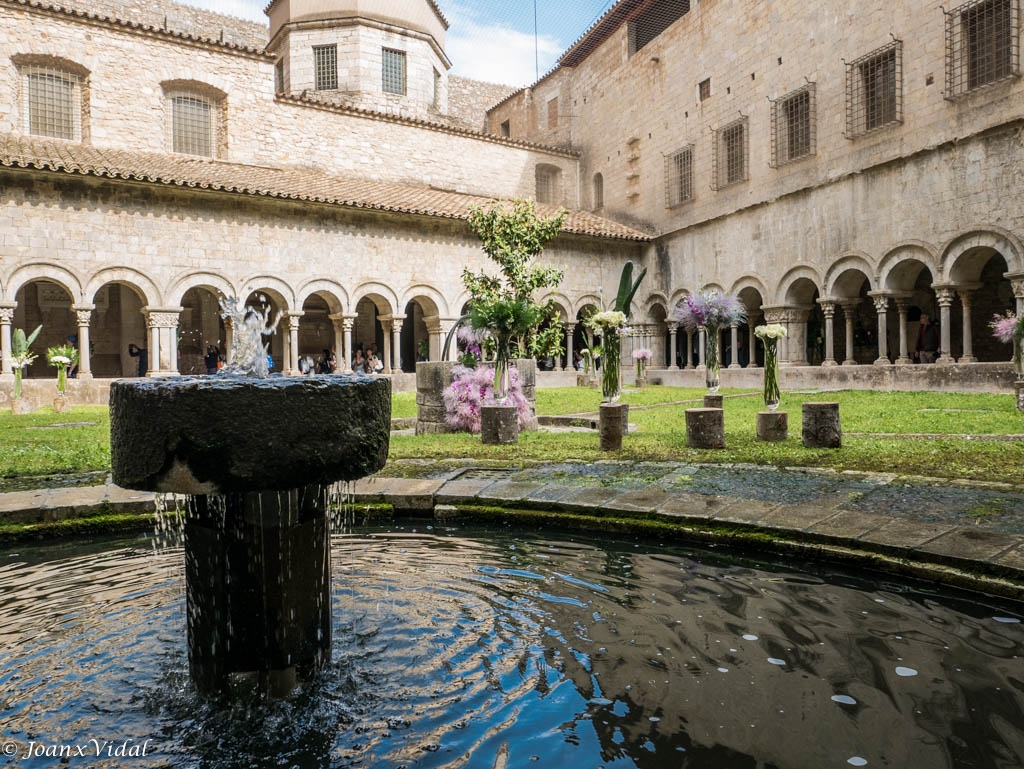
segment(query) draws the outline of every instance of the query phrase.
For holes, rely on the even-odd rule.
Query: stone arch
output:
[[[143,305],[158,307],[163,306],[163,297],[157,286],[148,276],[130,267],[110,267],[99,271],[92,276],[86,284],[83,295],[87,302],[94,303],[96,295],[103,286],[109,283],[115,283],[128,286],[136,292],[142,300]]]
[[[861,284],[866,279],[871,287],[877,284],[876,271],[866,254],[856,252],[843,255],[830,266],[825,275],[822,293],[825,297],[839,299],[848,299],[858,297]],[[858,273],[862,278],[857,279]]]
[[[202,288],[210,291],[216,295],[225,297],[238,296],[240,292],[226,277],[214,272],[199,272],[188,274],[175,279],[164,294],[173,302],[180,304],[186,293],[193,288]]]
[[[28,333],[37,326],[43,327],[33,347],[37,353],[58,345],[71,344],[77,345],[78,324],[74,307],[79,297],[70,291],[66,284],[47,275],[38,273],[11,285],[12,297],[14,301],[13,327],[23,329]],[[47,362],[44,354],[38,354],[36,360],[23,370],[27,378],[50,378],[54,376],[54,371]]]
[[[729,293],[739,296],[746,291],[748,295],[753,291],[757,293],[761,298],[763,303],[768,295],[768,291],[761,279],[754,275],[746,274],[734,281],[729,289]]]
[[[726,292],[724,288],[720,283],[716,282],[709,282],[702,287],[700,291],[715,291],[721,294],[725,294]]]
[[[597,311],[602,311],[602,304],[601,299],[599,296],[591,294],[587,294],[577,298],[575,305],[575,317],[579,318],[581,312],[589,307],[593,307]]]
[[[943,249],[940,261],[941,273],[949,283],[977,282],[981,271],[993,252],[999,253],[1006,262],[1008,272],[1013,273],[1024,270],[1024,249],[1018,239],[1009,232],[993,227],[973,229],[956,237]]]
[[[648,296],[643,305],[644,310],[643,317],[647,318],[651,317],[652,312],[656,306],[660,306],[665,314],[667,319],[670,305],[667,297],[663,292],[657,291],[653,291]]]
[[[569,320],[572,303],[565,295],[559,292],[549,292],[542,297],[541,304],[545,304],[549,302],[553,302],[557,315],[558,322],[565,322]]]
[[[668,306],[674,309],[682,302],[684,297],[692,293],[692,291],[686,288],[682,288],[674,291],[671,295],[668,304]]]
[[[891,291],[904,291],[912,289],[922,268],[927,268],[933,279],[937,279],[941,274],[939,267],[940,263],[935,250],[930,244],[922,241],[907,241],[889,250],[881,260],[878,267],[878,290]]]
[[[7,289],[9,297],[13,301],[21,288],[32,281],[39,280],[47,280],[61,286],[69,295],[73,304],[81,303],[83,296],[82,285],[78,277],[64,267],[46,262],[37,262],[20,266],[12,272],[8,281]]]
[[[405,317],[403,321],[399,338],[399,354],[396,359],[396,363],[400,362],[402,370],[408,373],[415,373],[415,363],[420,361],[439,360],[441,351],[440,318],[447,315],[447,303],[442,294],[434,288],[425,284],[416,284],[407,289],[403,298],[402,313]]]
[[[339,283],[330,279],[315,279],[302,284],[296,293],[297,299],[297,307],[301,308],[311,296],[318,295],[326,302],[331,313],[343,313],[348,303],[348,296],[344,287]]]
[[[406,304],[410,301],[418,301],[426,314],[447,317],[448,311],[447,301],[441,292],[432,286],[425,284],[414,284],[405,291],[402,303]]]
[[[256,275],[242,282],[242,298],[246,299],[249,295],[257,291],[271,295],[279,305],[279,309],[286,311],[298,308],[293,289],[281,279],[270,275]]]
[[[795,266],[786,272],[778,283],[774,297],[774,303],[780,305],[808,303],[810,297],[802,297],[806,291],[806,281],[813,285],[815,289],[820,289],[822,282],[819,274],[815,268],[805,264]]]
[[[353,311],[361,300],[368,299],[374,304],[381,315],[390,315],[396,313],[400,304],[397,296],[391,288],[383,284],[374,282],[367,282],[357,287],[352,296]]]

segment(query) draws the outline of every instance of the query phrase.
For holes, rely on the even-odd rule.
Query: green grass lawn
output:
[[[523,433],[517,445],[509,447],[482,446],[478,437],[462,434],[431,436],[393,435],[390,458],[475,458],[499,461],[628,459],[697,462],[739,462],[788,466],[807,466],[1008,482],[1024,485],[1024,442],[992,441],[957,438],[927,439],[888,438],[882,434],[1006,435],[1024,433],[1024,414],[1016,411],[1012,395],[934,393],[881,393],[858,391],[806,394],[784,393],[781,409],[790,413],[790,439],[770,445],[755,440],[756,413],[763,408],[758,394],[725,398],[727,449],[720,451],[693,451],[685,446],[685,408],[699,403],[704,390],[658,386],[624,393],[623,401],[631,405],[630,420],[638,430],[625,437],[623,450],[615,454],[601,453],[595,432]],[[7,410],[0,411],[0,478],[84,472],[109,468],[109,419],[106,407],[79,406],[59,416],[46,407],[31,415],[15,416]],[[805,450],[800,443],[800,403],[806,400],[838,400],[845,441],[841,450]],[[596,412],[600,399],[598,391],[583,388],[539,389],[538,413],[551,415]],[[394,395],[393,417],[415,417],[415,393]],[[741,395],[740,391],[723,390],[724,395]]]

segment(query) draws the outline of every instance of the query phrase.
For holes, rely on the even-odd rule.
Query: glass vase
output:
[[[717,394],[720,383],[720,366],[718,346],[718,328],[706,327],[705,331],[706,343],[705,368],[706,384],[710,394]]]
[[[781,398],[778,377],[778,356],[776,339],[764,339],[764,378],[763,397],[765,405],[769,411],[774,411],[778,408]]]
[[[621,394],[620,382],[621,340],[615,331],[608,329],[602,342],[602,362],[601,366],[602,400],[607,403],[614,403],[618,401]]]
[[[58,365],[57,384],[57,388],[59,396],[63,397],[66,391],[67,379],[67,367],[64,365]]]
[[[493,399],[495,404],[504,405],[508,399],[510,379],[510,340],[503,340],[499,339],[496,344],[495,373],[493,387]]]
[[[22,395],[22,377],[23,373],[21,367],[15,366],[14,369],[14,380],[13,399],[19,399]]]

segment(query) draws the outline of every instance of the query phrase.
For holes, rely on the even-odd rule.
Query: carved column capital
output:
[[[0,308],[0,324],[8,325],[13,323],[15,308],[13,307],[4,306]]]
[[[818,302],[822,310],[824,318],[829,320],[833,319],[835,315],[836,305],[835,301],[824,299],[819,299]]]
[[[872,296],[873,304],[877,313],[881,314],[887,312],[889,304],[890,298],[888,295]]]
[[[92,310],[75,310],[78,327],[89,326],[91,323]]]
[[[955,300],[956,292],[952,286],[944,286],[942,287],[934,287],[937,303],[941,307],[950,308]]]

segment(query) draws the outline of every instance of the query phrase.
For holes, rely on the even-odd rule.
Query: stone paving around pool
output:
[[[603,517],[646,516],[680,525],[682,533],[759,533],[816,547],[843,548],[911,562],[997,576],[1014,583],[1019,596],[1024,598],[1024,489],[1002,484],[939,481],[878,474],[754,466],[602,461],[591,463],[555,463],[530,465],[524,468],[482,467],[469,461],[410,460],[393,464],[385,473],[354,484],[355,503],[387,503],[399,514],[431,515],[457,511],[458,506],[493,507]],[[147,512],[154,510],[153,494],[127,491],[110,485],[0,493],[0,522],[50,521],[86,515],[100,507],[110,513]]]

